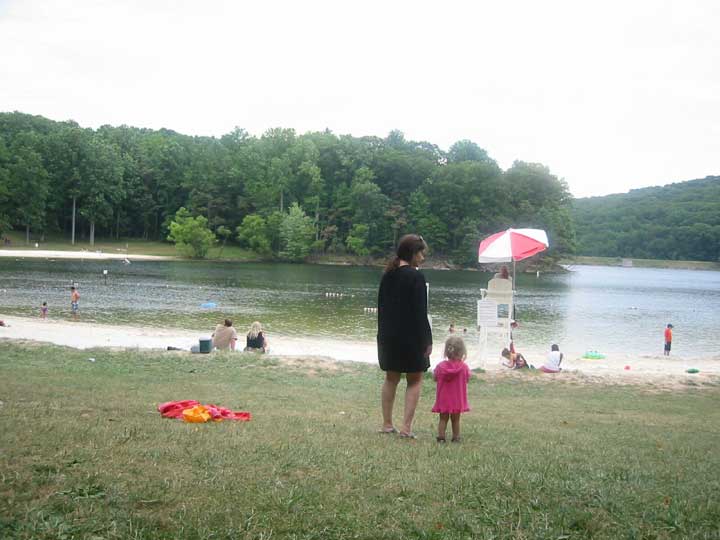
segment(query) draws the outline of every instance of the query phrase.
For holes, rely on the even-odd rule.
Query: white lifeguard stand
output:
[[[500,335],[503,339],[505,346],[509,346],[510,341],[511,325],[513,313],[514,298],[513,281],[508,279],[494,278],[488,282],[488,289],[481,289],[481,299],[477,301],[477,307],[478,347],[481,366],[485,362],[488,338],[489,335]],[[499,314],[499,306],[506,306],[507,312],[503,308],[503,313]]]

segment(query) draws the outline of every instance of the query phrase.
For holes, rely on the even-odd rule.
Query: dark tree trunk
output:
[[[76,197],[74,194],[73,197],[72,202],[73,200],[72,209],[72,222],[71,243],[73,245],[75,245],[75,238],[76,216]]]

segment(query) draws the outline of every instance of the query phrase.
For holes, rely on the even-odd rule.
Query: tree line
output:
[[[423,235],[434,253],[464,265],[474,263],[479,240],[509,226],[543,228],[549,233],[553,254],[561,255],[574,250],[575,236],[571,214],[572,199],[566,184],[542,164],[517,161],[505,171],[476,142],[459,140],[445,152],[433,143],[407,140],[400,131],[393,131],[384,138],[338,135],[328,131],[297,134],[293,129],[275,128],[255,137],[239,127],[220,137],[187,136],[167,129],[156,130],[106,125],[95,130],[84,128],[72,121],[58,122],[42,117],[17,112],[0,114],[0,231],[18,227],[28,238],[57,232],[74,242],[81,238],[93,244],[96,236],[165,240],[182,234],[182,228],[171,231],[171,223],[206,227],[214,238],[237,243],[263,255],[298,260],[312,253],[386,256],[402,233],[417,232]]]
[[[577,253],[583,255],[656,259],[714,261],[720,261],[720,176],[709,176],[703,179],[682,182],[660,187],[652,187],[632,190],[628,193],[574,200],[573,211],[577,240]]]

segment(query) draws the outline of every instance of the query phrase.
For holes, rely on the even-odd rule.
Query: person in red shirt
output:
[[[664,333],[665,344],[664,347],[664,355],[669,357],[671,348],[672,340],[672,333],[673,325],[668,323]]]

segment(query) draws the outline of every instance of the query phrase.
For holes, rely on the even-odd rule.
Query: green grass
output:
[[[514,538],[580,539],[593,538],[720,538],[720,408],[720,387],[692,388],[672,393],[632,387],[573,384],[526,374],[491,380],[485,373],[470,382],[469,397],[473,411],[462,416],[463,443],[439,445],[434,441],[433,384],[427,378],[417,416],[415,442],[378,434],[380,373],[373,365],[339,364],[333,369],[287,364],[276,359],[237,354],[191,355],[182,353],[87,351],[3,342],[0,366],[0,538],[276,539],[415,538],[419,539]],[[155,405],[173,399],[194,399],[252,412],[252,422],[193,425],[160,418]]]
[[[720,270],[720,262],[698,261],[687,261],[644,259],[630,258],[634,267],[653,268],[681,269],[702,270]],[[589,265],[612,266],[622,266],[623,258],[612,257],[576,256],[561,261],[562,264]]]

